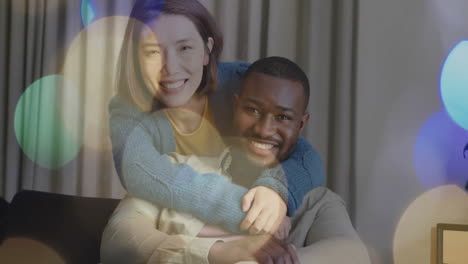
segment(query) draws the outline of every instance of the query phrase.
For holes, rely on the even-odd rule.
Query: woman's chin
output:
[[[176,108],[181,107],[185,105],[186,105],[189,100],[185,98],[167,98],[167,99],[162,101],[163,104],[168,108]]]

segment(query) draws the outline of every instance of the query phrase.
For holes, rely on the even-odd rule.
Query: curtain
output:
[[[124,193],[114,169],[107,132],[107,103],[114,93],[115,63],[126,21],[125,16],[129,14],[132,1],[122,0],[95,1],[25,0],[0,1],[0,56],[4,58],[0,64],[1,103],[0,114],[0,194],[9,201],[19,189],[31,189],[86,196],[111,197],[121,197]],[[261,57],[276,55],[286,57],[298,63],[309,76],[311,87],[311,95],[308,109],[311,117],[303,136],[311,142],[321,155],[326,168],[328,186],[342,196],[350,208],[350,215],[354,213],[354,194],[356,190],[354,170],[354,156],[355,79],[357,0],[349,1],[296,0],[292,1],[274,0],[200,0],[214,16],[224,35],[225,47],[220,60],[227,61],[239,60],[252,62]],[[28,153],[24,136],[31,138],[29,144],[38,145],[48,141],[62,152],[61,162],[41,162],[39,153]],[[50,114],[50,124],[60,124],[61,129],[53,130],[51,135],[28,135],[27,127],[42,112]],[[39,96],[44,93],[54,95],[55,108],[47,110],[40,106],[49,99]],[[40,94],[48,85],[57,88]],[[73,139],[66,141],[66,135]]]
[[[107,132],[107,102],[114,92],[113,84],[115,63],[126,22],[124,15],[130,10],[131,1],[101,1],[19,0],[0,1],[0,53],[2,57],[0,73],[1,94],[0,127],[0,151],[1,195],[10,201],[16,192],[22,189],[30,189],[85,196],[121,197],[124,193],[114,169]]]

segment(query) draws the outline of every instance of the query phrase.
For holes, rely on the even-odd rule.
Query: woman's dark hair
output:
[[[155,99],[144,83],[141,73],[138,58],[138,43],[142,29],[163,14],[172,15],[181,15],[186,17],[194,24],[204,43],[208,43],[209,37],[213,38],[214,42],[213,47],[210,52],[206,46],[206,52],[209,53],[209,60],[208,65],[204,66],[202,80],[196,92],[202,95],[212,93],[216,87],[217,67],[217,62],[223,47],[223,37],[210,13],[201,3],[196,0],[136,0],[130,15],[130,19],[126,29],[117,67],[117,84],[118,93],[128,99],[136,106],[142,110],[147,111],[153,110],[154,103]]]

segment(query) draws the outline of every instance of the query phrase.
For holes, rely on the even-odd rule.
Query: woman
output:
[[[245,216],[240,201],[247,192],[246,188],[231,183],[226,178],[214,173],[200,174],[186,164],[172,164],[166,154],[172,152],[177,152],[182,154],[217,155],[225,148],[217,128],[223,136],[230,134],[230,107],[226,106],[232,98],[236,86],[224,85],[222,90],[216,87],[217,60],[222,49],[222,38],[209,12],[196,0],[171,0],[165,1],[137,0],[131,14],[131,19],[127,28],[119,62],[118,94],[110,103],[110,127],[115,165],[123,184],[130,194],[153,203],[193,214],[205,222],[221,226],[232,232],[239,232],[239,226]],[[271,197],[275,197],[271,190],[275,190],[289,205],[288,192],[284,177],[277,168],[265,171],[254,184]],[[272,214],[258,217],[275,218],[277,227],[284,214],[276,203],[270,203],[275,209]],[[248,65],[242,64],[235,69],[229,68],[223,70],[238,79]],[[305,193],[314,186],[303,186],[306,190],[297,195],[292,192],[290,196],[300,201]],[[312,185],[322,184],[321,165],[318,161],[317,168],[320,174]],[[292,166],[303,161],[302,155],[299,160],[287,160]],[[311,149],[310,145],[300,147],[305,153]],[[268,232],[272,230],[266,230],[262,225],[262,230]],[[210,129],[214,125],[217,129]]]

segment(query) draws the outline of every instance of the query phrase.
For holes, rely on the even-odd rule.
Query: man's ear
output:
[[[208,65],[210,58],[211,51],[213,50],[214,44],[214,39],[211,37],[209,37],[207,42],[206,45],[206,50],[207,48],[204,58],[204,64],[205,66]]]
[[[306,125],[310,117],[309,113],[307,112],[305,112],[301,119],[300,124],[299,131],[301,134]]]

